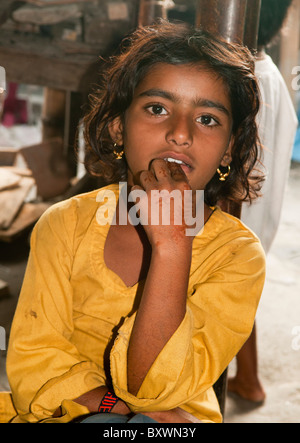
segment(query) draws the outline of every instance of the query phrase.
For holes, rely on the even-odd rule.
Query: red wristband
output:
[[[117,397],[116,396],[113,391],[108,391],[103,397],[99,407],[98,410],[99,413],[110,413],[115,404],[118,402],[119,398]]]

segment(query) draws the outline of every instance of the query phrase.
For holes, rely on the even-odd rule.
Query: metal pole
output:
[[[197,0],[196,26],[217,35],[221,36],[230,42],[235,42],[246,45],[252,50],[256,50],[261,4],[261,0]],[[219,202],[224,210],[239,218],[241,215],[241,204],[233,202]]]
[[[221,36],[230,42],[243,43],[246,17],[247,4],[247,0],[197,0],[196,26],[208,31],[213,34]]]
[[[261,7],[261,0],[248,0],[247,5],[246,16],[244,36],[244,43],[251,51],[255,51],[257,48],[257,43],[259,27],[259,23]]]
[[[174,4],[172,0],[140,0],[140,5],[138,21],[139,26],[145,26],[150,25],[158,19],[158,18],[167,19],[167,15],[168,9],[173,8]]]

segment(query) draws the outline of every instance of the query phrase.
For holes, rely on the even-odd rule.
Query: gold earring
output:
[[[218,167],[217,171],[219,175],[219,179],[221,182],[225,182],[230,173],[231,169],[230,165],[227,166],[228,170],[226,173],[222,173],[220,169]]]
[[[115,155],[115,159],[117,160],[121,160],[122,159],[124,154],[124,150],[123,150],[119,152],[116,150],[114,150],[113,153]],[[114,146],[112,147],[117,148],[118,144],[117,146],[117,143],[114,143]]]

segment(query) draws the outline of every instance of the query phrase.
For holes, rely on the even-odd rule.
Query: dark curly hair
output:
[[[251,201],[258,196],[261,187],[262,175],[255,169],[258,159],[259,143],[256,119],[259,108],[259,89],[254,73],[254,60],[247,48],[235,44],[231,44],[201,30],[196,30],[185,24],[161,21],[154,25],[138,29],[124,40],[120,54],[111,58],[110,63],[103,75],[101,86],[91,98],[91,108],[85,118],[85,136],[86,146],[85,165],[90,174],[103,177],[106,183],[116,183],[127,179],[126,159],[116,160],[113,152],[115,148],[108,129],[111,122],[118,117],[124,121],[125,114],[133,99],[135,88],[156,63],[165,63],[174,65],[193,64],[203,64],[216,73],[228,87],[233,115],[233,133],[235,141],[232,151],[231,173],[225,183],[220,182],[217,172],[205,189],[205,202],[213,207],[219,200]]]

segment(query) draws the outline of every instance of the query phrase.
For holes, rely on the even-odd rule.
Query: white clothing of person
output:
[[[283,77],[271,58],[264,53],[264,58],[256,60],[256,75],[259,82],[261,93],[261,109],[258,116],[259,133],[262,145],[264,146],[262,160],[264,166],[263,171],[266,177],[262,190],[262,196],[251,205],[243,204],[241,219],[260,239],[266,253],[268,253],[271,247],[279,226],[286,187],[290,170],[292,153],[298,122],[295,110]]]

